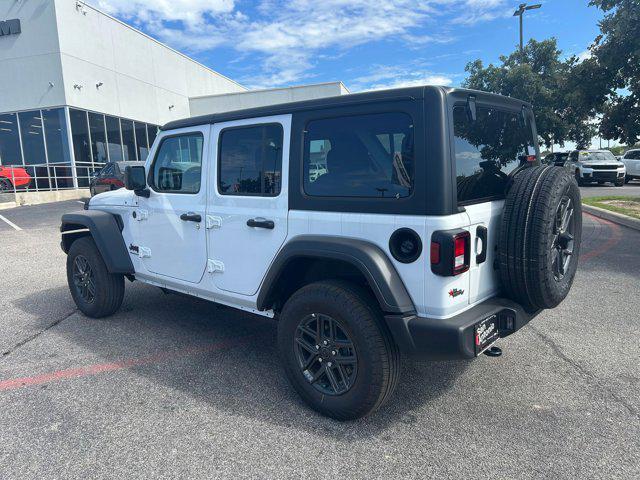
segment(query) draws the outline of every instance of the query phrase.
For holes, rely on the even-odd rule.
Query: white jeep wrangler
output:
[[[62,216],[62,248],[67,254],[68,287],[80,311],[93,318],[116,313],[123,299],[125,277],[277,319],[279,345],[285,370],[294,388],[312,408],[337,419],[354,419],[376,410],[390,397],[398,380],[400,353],[431,359],[473,358],[484,352],[500,354],[493,342],[520,329],[542,309],[556,307],[567,295],[576,272],[581,234],[581,202],[575,178],[561,167],[540,166],[534,117],[530,106],[522,101],[474,91],[436,87],[421,87],[366,93],[224,113],[176,121],[162,127],[145,165],[126,168],[126,188],[93,197],[83,211]]]

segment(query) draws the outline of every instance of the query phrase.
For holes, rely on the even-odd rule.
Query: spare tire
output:
[[[537,166],[523,169],[515,175],[505,201],[498,243],[499,276],[506,296],[518,302],[530,311],[557,306],[568,294],[576,272],[581,240],[582,224],[580,191],[574,177],[563,168],[551,166]]]

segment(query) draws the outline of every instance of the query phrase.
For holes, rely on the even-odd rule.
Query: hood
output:
[[[119,189],[98,194],[90,199],[89,203],[89,207],[112,206],[130,206],[134,205],[134,198],[135,194],[131,191],[124,188]]]

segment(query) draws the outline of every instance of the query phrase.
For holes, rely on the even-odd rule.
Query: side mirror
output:
[[[146,174],[144,166],[127,166],[125,170],[125,188],[129,190],[133,190],[136,195],[145,197],[149,197],[149,191],[146,184]]]

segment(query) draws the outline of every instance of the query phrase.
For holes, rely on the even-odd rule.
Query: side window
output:
[[[303,168],[304,190],[310,196],[358,197],[364,198],[405,197],[411,195],[414,174],[413,121],[409,115],[399,112],[349,116],[310,121],[306,127]]]
[[[531,126],[523,120],[523,116],[518,112],[512,112],[484,107],[477,107],[477,118],[474,122],[470,120],[465,107],[458,106],[453,109],[454,123],[456,171],[458,203],[470,203],[502,198],[508,181],[508,174],[531,159],[535,160],[535,147]]]
[[[221,131],[219,140],[218,165],[218,189],[221,194],[228,195],[278,196],[281,189],[283,134],[283,127],[279,124],[265,124],[244,127],[230,128]]]
[[[159,192],[178,193],[198,193],[200,189],[203,141],[203,135],[199,132],[167,137],[163,138],[151,168],[151,177],[149,182],[153,189]]]
[[[577,151],[572,151],[569,157],[569,159],[571,162],[575,162],[578,161],[578,153]]]
[[[106,177],[112,175],[114,172],[114,164],[110,163],[109,163],[101,170],[99,175],[102,177]]]

